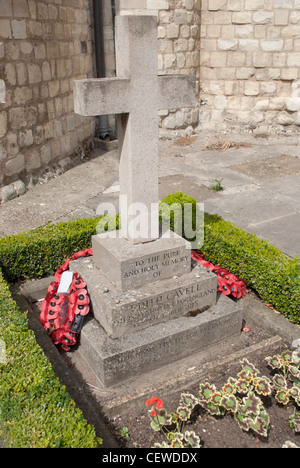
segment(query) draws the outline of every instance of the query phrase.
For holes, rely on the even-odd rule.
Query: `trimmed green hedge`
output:
[[[0,364],[0,438],[5,439],[5,447],[22,448],[67,448],[96,448],[101,441],[97,438],[93,427],[87,424],[82,414],[68,394],[66,389],[55,375],[51,364],[36,341],[33,331],[29,330],[26,314],[21,313],[11,296],[9,288],[0,270],[0,338],[5,344],[5,363]]]
[[[95,233],[98,220],[92,219],[84,219],[48,225],[31,231],[13,236],[6,236],[0,240],[0,266],[3,272],[5,279],[10,282],[17,282],[26,279],[31,279],[50,275],[70,257],[76,252],[91,247],[91,236]]]
[[[11,297],[6,281],[13,282],[50,275],[70,257],[76,252],[91,247],[91,236],[97,232],[107,229],[105,218],[91,218],[45,226],[32,231],[14,236],[6,236],[0,240],[0,338],[6,343],[8,361],[6,365],[0,365],[0,426],[7,430],[13,447],[48,447],[59,446],[82,447],[97,446],[97,441],[93,428],[87,425],[78,409],[54,374],[50,364],[35,340],[33,333],[28,330],[26,316],[21,314]],[[291,321],[300,324],[300,264],[297,258],[292,259],[285,256],[282,252],[265,241],[260,240],[256,235],[247,233],[218,216],[205,213],[205,241],[201,250],[208,260],[225,268],[242,278],[248,286],[257,292],[263,301],[270,303]],[[182,193],[167,196],[164,203],[197,203],[194,199]]]

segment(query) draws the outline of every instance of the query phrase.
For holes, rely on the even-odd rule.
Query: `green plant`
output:
[[[168,414],[161,399],[154,397],[146,401],[146,406],[151,406],[151,410],[148,410],[148,415],[151,421],[151,426],[154,431],[160,431],[166,436],[166,440],[161,443],[155,443],[153,447],[156,448],[200,448],[200,438],[196,435],[194,431],[183,431],[184,424],[190,417],[192,410],[189,406],[194,400],[193,395],[187,394],[182,394],[176,413],[172,413]]]
[[[254,234],[250,234],[217,216],[205,214],[205,231],[204,244],[200,250],[210,262],[217,264],[243,279],[248,287],[256,291],[263,301],[272,305],[292,322],[300,324],[300,263],[297,257],[293,259],[286,257],[279,249],[260,239]]]
[[[269,366],[276,372],[272,379],[260,374],[259,370],[245,358],[240,361],[241,369],[235,378],[229,377],[220,390],[212,383],[207,381],[199,385],[199,396],[188,393],[181,393],[179,405],[175,413],[167,413],[162,402],[159,398],[154,397],[146,402],[146,406],[152,406],[148,413],[151,422],[151,426],[155,431],[160,432],[166,436],[166,440],[161,443],[155,443],[154,447],[174,448],[195,447],[200,447],[200,440],[194,431],[184,431],[184,425],[189,421],[196,406],[200,406],[213,416],[224,416],[228,414],[232,416],[242,430],[247,431],[252,431],[260,436],[267,437],[270,426],[270,419],[264,404],[264,398],[269,397],[274,393],[277,402],[286,406],[289,400],[293,399],[298,407],[300,398],[299,377],[299,367],[300,355],[287,349],[281,355],[267,356],[266,359]],[[291,426],[297,433],[300,429],[299,422],[300,413],[296,411],[290,418]],[[292,442],[288,441],[283,444],[283,448],[290,448],[297,447]]]
[[[130,432],[128,428],[129,427],[124,427],[122,428],[120,433],[122,437],[129,438],[130,436]]]
[[[214,183],[211,183],[210,188],[211,190],[216,191],[222,191],[224,190],[224,186],[223,188],[222,183],[223,179],[214,179]]]
[[[146,402],[147,407],[149,404],[153,407],[147,412],[151,421],[151,427],[156,431],[160,431],[166,435],[167,440],[160,444],[156,442],[155,447],[200,447],[200,438],[192,431],[187,431],[183,432],[183,426],[190,418],[195,407],[199,405],[214,416],[223,416],[226,414],[231,414],[238,424],[240,428],[246,431],[253,430],[256,434],[267,437],[270,424],[270,419],[262,401],[261,396],[269,396],[272,392],[270,379],[264,376],[260,376],[258,370],[246,358],[241,361],[242,368],[235,379],[230,377],[219,391],[215,385],[209,382],[201,383],[199,387],[199,396],[197,397],[190,393],[182,393],[180,398],[179,405],[175,413],[168,414],[163,405],[162,401],[154,397]],[[160,403],[158,408],[157,402]]]
[[[252,430],[259,435],[267,437],[270,422],[268,413],[265,410],[261,396],[267,396],[271,394],[271,385],[270,381],[267,377],[259,375],[259,371],[246,359],[241,360],[242,370],[238,373],[237,378],[230,377],[221,390],[217,390],[214,384],[207,382],[200,384],[198,403],[212,415],[220,416],[228,413],[232,415],[237,422],[240,428],[246,431]]]
[[[170,229],[187,239],[188,241],[193,243],[193,248],[197,248],[203,243],[204,231],[204,213],[201,208],[201,205],[197,203],[194,198],[180,192],[176,192],[175,194],[170,194],[159,204],[159,221],[165,228]]]
[[[300,356],[296,351],[286,350],[283,353],[271,356],[267,356],[266,359],[268,366],[275,372],[272,378],[272,390],[275,395],[276,401],[286,407],[288,404],[293,402],[295,406],[294,414],[290,416],[289,421],[290,427],[294,429],[295,432],[300,432],[300,360]]]

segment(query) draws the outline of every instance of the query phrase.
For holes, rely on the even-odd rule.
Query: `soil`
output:
[[[289,426],[289,417],[294,411],[295,407],[292,405],[285,408],[277,403],[273,396],[262,399],[270,417],[270,426],[268,437],[262,437],[253,432],[246,432],[239,428],[238,424],[229,414],[219,417],[212,416],[200,406],[195,407],[190,421],[184,426],[184,430],[192,430],[201,438],[201,448],[281,448],[286,441],[291,441],[300,448],[300,433],[296,434]],[[108,423],[114,436],[122,448],[151,448],[155,442],[161,442],[165,439],[165,435],[154,431],[150,426],[150,420],[148,416],[148,407],[141,411],[131,412],[127,416],[118,417]],[[214,383],[219,390],[230,376],[234,377],[241,369],[240,364],[232,364],[222,372],[212,373],[207,378],[208,382]],[[257,353],[250,361],[259,369],[261,374],[271,378],[272,372],[265,362],[265,355]],[[164,406],[168,412],[176,412],[181,392],[163,398]],[[198,396],[199,383],[184,390]],[[129,437],[122,437],[122,428],[127,428]],[[275,350],[274,354],[282,351],[282,347]]]

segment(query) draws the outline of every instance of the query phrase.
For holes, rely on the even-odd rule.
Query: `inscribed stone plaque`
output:
[[[142,288],[122,292],[110,282],[100,270],[94,268],[92,257],[74,261],[70,263],[70,270],[78,272],[87,284],[95,318],[103,327],[109,336],[115,339],[123,335],[127,335],[161,322],[165,322],[189,313],[200,313],[216,303],[217,287],[217,277],[198,263],[192,271],[180,277],[159,281],[146,285]]]
[[[97,235],[92,238],[94,264],[98,268],[105,274],[110,281],[124,291],[141,287],[148,283],[159,280],[170,278],[174,276],[180,276],[191,271],[191,244],[176,234],[170,232],[170,237],[161,237],[154,242],[134,245],[130,244],[123,237],[109,238],[105,235]]]

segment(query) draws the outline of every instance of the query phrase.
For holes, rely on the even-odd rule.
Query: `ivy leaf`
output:
[[[227,381],[222,388],[222,391],[227,394],[235,394],[236,392],[235,384],[237,380],[231,377]]]
[[[255,392],[250,392],[247,396],[242,399],[243,405],[240,405],[240,410],[242,410],[243,414],[252,414],[250,413],[256,414],[260,413],[260,409],[262,405],[262,402],[259,397],[258,397],[253,393]]]
[[[279,355],[275,355],[273,356],[268,356],[264,359],[266,360],[268,365],[273,369],[278,369],[282,368],[282,361],[280,356]]]
[[[184,448],[184,446],[182,442],[179,438],[174,438],[171,443],[170,447],[173,448]]]
[[[269,421],[269,417],[267,413],[263,412],[253,420],[250,424],[251,429],[255,431],[257,434],[262,436],[267,437],[268,433]]]
[[[177,408],[177,412],[179,416],[179,417],[182,421],[186,421],[190,418],[191,414],[191,409],[186,407],[179,407]]]
[[[200,439],[196,434],[194,431],[186,431],[184,435],[184,438],[191,448],[200,448]]]
[[[224,414],[224,410],[217,405],[211,402],[209,402],[206,400],[199,400],[199,404],[212,415],[218,416],[219,415]]]
[[[221,404],[226,410],[231,412],[234,413],[237,411],[238,407],[238,401],[234,394],[227,394],[225,395],[224,395],[221,401]]]
[[[300,399],[300,387],[297,386],[297,387],[294,386],[292,387],[288,390],[288,394],[292,397],[297,401]]]
[[[179,405],[179,406],[183,406],[193,408],[198,404],[198,400],[193,394],[187,393],[182,393],[180,398]]]
[[[249,372],[253,375],[255,375],[255,376],[259,374],[259,370],[251,363],[245,358],[240,361],[240,362],[242,366],[245,371],[245,372]]]
[[[271,395],[272,391],[271,386],[271,381],[266,377],[259,377],[254,380],[255,385],[255,390],[257,394],[265,396]]]
[[[240,379],[236,381],[236,388],[237,392],[243,394],[247,394],[248,392],[248,383],[244,380]]]
[[[300,370],[295,366],[291,365],[288,367],[288,371],[290,375],[291,380],[297,379],[295,380],[300,380]]]
[[[178,432],[169,432],[167,435],[168,440],[171,442],[175,439],[179,439],[179,440],[183,441],[184,437],[182,433]]]
[[[290,350],[286,350],[281,353],[281,358],[282,356],[283,361],[285,361],[287,365],[292,362],[293,351]]]
[[[283,390],[278,390],[275,396],[275,397],[277,401],[281,404],[286,405],[289,403],[289,395],[287,391]]]
[[[151,420],[151,427],[156,431],[160,431],[161,427],[166,425],[170,425],[172,420],[172,416],[168,414],[166,410],[164,408],[160,409],[156,409],[156,411],[150,410],[149,409],[148,414]]]
[[[205,400],[209,401],[211,397],[212,394],[217,390],[214,384],[210,384],[209,382],[204,382],[206,383],[200,384],[199,391],[200,398],[203,400]]]
[[[240,428],[244,430],[245,431],[249,431],[251,422],[252,422],[251,418],[239,412],[238,412],[234,414],[234,418],[237,422]]]
[[[152,420],[150,425],[152,429],[156,432],[159,432],[161,427],[160,426],[158,423],[153,420]]]
[[[273,385],[275,388],[276,389],[287,389],[287,382],[285,378],[281,375],[279,374],[275,374],[273,377]]]
[[[244,381],[250,384],[253,379],[253,373],[248,370],[244,369],[243,369],[237,374],[239,378],[239,380],[240,380]]]
[[[215,405],[219,406],[222,398],[222,394],[219,392],[217,391],[213,393],[211,397],[210,402],[214,404]]]

